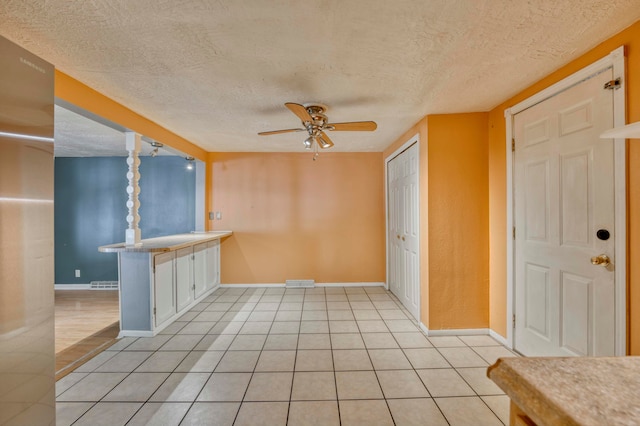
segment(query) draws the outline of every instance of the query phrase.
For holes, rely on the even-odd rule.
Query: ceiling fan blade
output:
[[[277,134],[294,132],[305,131],[305,129],[298,128],[296,129],[288,129],[272,131],[260,132],[259,131],[258,135],[270,135]]]
[[[318,142],[321,148],[324,149],[330,148],[335,145],[334,144],[331,140],[324,132],[320,132],[319,134],[319,138]]]
[[[359,122],[333,123],[328,124],[333,127],[333,130],[338,131],[373,131],[377,129],[377,124],[372,121],[363,121]]]
[[[313,120],[304,106],[300,104],[288,102],[289,103],[285,103],[285,106],[301,119],[302,122],[312,122]]]

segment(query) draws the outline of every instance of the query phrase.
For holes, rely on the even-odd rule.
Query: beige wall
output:
[[[600,44],[585,54],[493,109],[489,115],[489,182],[490,240],[490,292],[491,328],[505,337],[507,328],[506,309],[507,305],[506,294],[506,154],[504,110],[514,105],[605,56],[618,47],[624,45],[627,59],[627,122],[640,121],[640,21],[630,27]],[[640,143],[636,140],[628,143],[628,211],[628,310],[629,324],[628,337],[629,341],[628,352],[634,355],[640,355],[640,217],[638,213],[640,209]]]
[[[208,158],[212,168],[212,203],[209,211],[222,211],[222,220],[210,221],[210,227],[217,230],[230,229],[235,233],[222,242],[222,284],[236,284],[282,283],[287,279],[312,279],[320,283],[353,282],[386,282],[384,234],[385,227],[384,210],[383,173],[380,165],[382,153],[340,153],[322,152],[316,162],[310,153],[211,153]]]

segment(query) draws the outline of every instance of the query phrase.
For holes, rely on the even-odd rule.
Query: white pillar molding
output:
[[[140,203],[139,198],[140,189],[139,184],[140,175],[139,170],[140,161],[139,154],[141,147],[141,135],[133,132],[125,132],[126,140],[126,148],[128,152],[128,156],[127,160],[128,168],[127,176],[128,182],[127,190],[128,196],[128,200],[126,204],[128,211],[127,219],[128,225],[125,236],[125,242],[126,246],[141,246],[141,232],[139,226],[140,219],[139,212]]]

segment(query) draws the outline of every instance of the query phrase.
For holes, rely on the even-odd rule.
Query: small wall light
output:
[[[194,168],[194,157],[187,156],[189,157],[185,157],[185,159],[188,163],[186,167],[188,171],[189,170],[193,170]]]

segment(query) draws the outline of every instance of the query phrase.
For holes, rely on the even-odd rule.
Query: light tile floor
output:
[[[393,295],[380,287],[321,287],[313,289],[254,288],[226,288],[217,290],[154,338],[125,338],[57,382],[57,425],[270,425],[498,425],[508,423],[509,399],[486,376],[486,368],[499,357],[515,355],[488,336],[447,336],[427,338]]]

